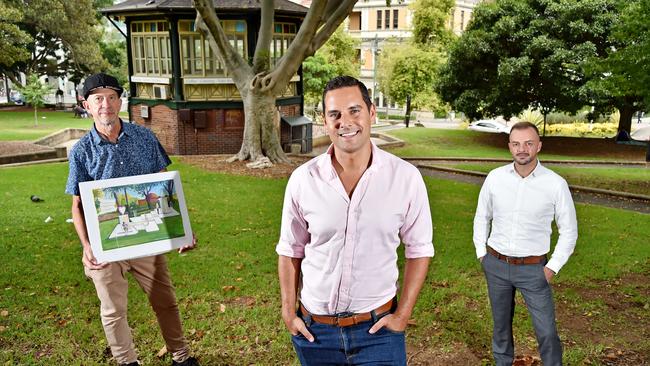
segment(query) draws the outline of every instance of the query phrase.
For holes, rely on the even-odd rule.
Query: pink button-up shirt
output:
[[[394,297],[397,291],[398,270],[397,263],[400,240],[405,244],[405,258],[433,257],[434,253],[432,241],[432,222],[426,188],[420,173],[413,165],[379,149],[372,144],[372,162],[360,179],[350,199],[336,172],[331,160],[332,149],[301,166],[294,171],[287,184],[284,202],[280,239],[275,251],[280,255],[295,258],[301,258],[302,285],[300,300],[307,310],[315,314],[334,314],[344,312],[365,312],[375,309]]]

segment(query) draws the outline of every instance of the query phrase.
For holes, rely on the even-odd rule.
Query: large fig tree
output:
[[[246,160],[257,161],[265,156],[273,162],[285,162],[287,158],[280,145],[278,129],[280,115],[276,107],[276,96],[286,89],[292,77],[296,74],[304,59],[314,54],[328,39],[349,14],[357,0],[314,0],[295,37],[281,59],[272,65],[269,50],[273,35],[275,5],[273,0],[260,0],[260,27],[255,50],[251,62],[245,59],[231,46],[216,14],[212,0],[193,0],[197,13],[196,26],[209,41],[211,48],[222,60],[228,73],[233,80],[243,99],[245,118],[244,136],[240,151],[229,160]]]

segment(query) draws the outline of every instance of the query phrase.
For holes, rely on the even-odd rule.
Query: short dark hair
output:
[[[363,99],[369,111],[370,110],[372,103],[369,95],[368,90],[364,84],[356,78],[349,76],[344,75],[335,77],[328,82],[325,87],[322,96],[322,103],[323,113],[325,113],[325,99],[326,95],[329,91],[334,90],[341,88],[348,87],[358,87],[361,93]]]
[[[537,134],[539,137],[539,131],[536,125],[530,122],[526,121],[522,121],[515,123],[511,128],[511,133],[513,129],[514,130],[524,130],[530,128],[534,130]]]

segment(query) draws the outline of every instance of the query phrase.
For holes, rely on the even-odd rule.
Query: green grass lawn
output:
[[[38,127],[34,123],[34,116],[33,111],[4,111],[0,110],[0,141],[25,140],[35,140],[66,128],[79,128],[88,129],[92,127],[93,120],[89,118],[85,119],[75,118],[73,112],[69,111],[65,112],[61,111],[39,111],[38,116]],[[124,119],[128,119],[128,113],[122,112],[119,115]]]
[[[543,164],[547,167],[551,169],[565,178],[569,184],[634,193],[646,195],[650,195],[650,169],[643,167],[634,167],[612,168],[567,166],[548,164]],[[459,169],[483,172],[488,172],[497,167],[503,165],[503,163],[464,163],[447,165]]]
[[[169,169],[180,170],[193,229],[199,239],[199,247],[188,255],[169,254],[170,266],[187,337],[204,365],[297,365],[289,336],[280,318],[280,299],[274,248],[279,234],[281,210],[286,179],[264,179],[216,174],[175,162]],[[99,317],[99,306],[92,283],[85,278],[80,258],[81,249],[72,225],[65,222],[70,216],[70,198],[63,193],[67,174],[67,164],[59,163],[0,169],[0,186],[2,198],[0,247],[3,255],[0,277],[0,355],[1,364],[40,365],[113,365],[104,354],[106,344]],[[434,221],[436,254],[413,317],[417,325],[409,328],[406,342],[415,349],[455,350],[462,344],[484,363],[489,363],[491,324],[484,279],[472,245],[472,222],[479,186],[426,178]],[[577,205],[580,239],[575,254],[555,279],[561,290],[556,293],[558,308],[581,319],[598,311],[602,316],[587,319],[589,326],[605,325],[614,330],[612,337],[592,339],[567,331],[568,321],[560,321],[561,336],[565,342],[565,364],[582,364],[586,360],[598,360],[604,347],[618,343],[647,355],[650,351],[650,341],[647,337],[628,345],[622,334],[650,321],[650,313],[640,304],[607,314],[602,299],[585,297],[575,288],[619,281],[626,276],[650,272],[650,250],[646,247],[650,229],[648,215],[588,205]],[[142,361],[148,365],[169,365],[169,359],[160,360],[155,356],[164,344],[157,328],[154,315],[135,281],[130,281],[129,320]],[[518,306],[515,323],[517,346],[536,349],[533,333],[523,306]],[[647,288],[631,287],[619,282],[621,289],[635,303],[650,304]],[[610,326],[622,314],[630,315],[621,334]],[[45,202],[33,204],[28,197],[38,194]],[[43,223],[47,216],[53,216],[54,222]]]
[[[82,128],[87,129],[92,127],[92,119],[86,119],[74,118],[73,112],[52,111],[38,112],[38,126],[34,126],[34,116],[33,112],[13,111],[0,111],[0,141],[23,140],[34,140],[66,128]]]
[[[409,157],[437,156],[442,157],[480,157],[509,158],[510,156],[507,149],[499,147],[490,146],[482,144],[468,143],[473,137],[478,136],[475,131],[439,129],[411,128],[405,129],[392,130],[387,133],[405,141],[406,145],[402,147],[391,149],[391,152],[399,156]]]
[[[389,150],[393,153],[403,157],[462,157],[511,159],[507,144],[507,137],[502,134],[495,134],[464,130],[435,129],[431,128],[410,128],[387,131],[387,133],[405,141],[405,146]],[[610,160],[614,159],[627,160],[644,160],[646,149],[642,147],[635,147],[631,149],[627,146],[618,145],[613,142],[602,139],[548,137],[543,139],[543,148],[539,155],[541,160],[567,160],[571,159],[588,160]]]

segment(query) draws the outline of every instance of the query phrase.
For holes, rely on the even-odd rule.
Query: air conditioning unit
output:
[[[154,99],[168,99],[169,93],[169,86],[167,85],[162,85],[154,84],[153,87],[153,91]]]
[[[144,119],[148,119],[149,117],[149,106],[145,105],[141,105],[140,108],[140,113],[142,118]]]

